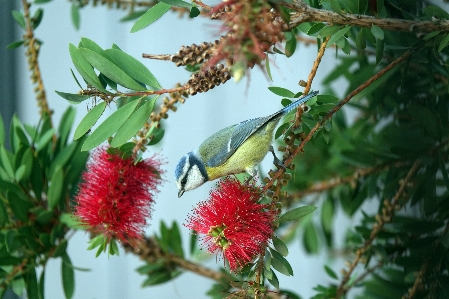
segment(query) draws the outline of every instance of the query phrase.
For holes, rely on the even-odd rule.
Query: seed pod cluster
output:
[[[189,94],[194,95],[198,93],[205,92],[227,81],[232,77],[228,69],[222,64],[217,64],[216,66],[212,66],[206,71],[201,70],[193,74],[192,75],[187,84],[189,85]]]
[[[205,61],[209,60],[213,53],[215,44],[216,45],[220,43],[217,39],[214,43],[203,42],[198,45],[194,44],[190,46],[182,46],[178,52],[170,57],[170,60],[176,64],[177,67],[182,66],[199,64]]]
[[[271,12],[266,13],[260,18],[258,23],[256,24],[254,32],[256,37],[259,42],[262,49],[260,50],[264,51],[268,50],[271,46],[283,40],[284,36],[283,31],[288,31],[288,26],[279,15],[277,15]]]
[[[221,20],[223,16],[224,15],[233,11],[232,6],[233,5],[226,5],[220,7],[215,11],[212,13],[210,18],[213,20]]]

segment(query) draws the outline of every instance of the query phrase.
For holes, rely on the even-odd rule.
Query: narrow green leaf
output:
[[[26,273],[26,282],[27,298],[30,299],[39,299],[39,291],[36,273],[36,271],[34,267],[30,267]]]
[[[292,30],[292,35],[294,36],[290,39],[286,41],[285,48],[285,53],[286,57],[290,57],[295,53],[297,45],[297,41],[296,36]]]
[[[1,200],[0,202],[0,226],[3,226],[9,222],[8,216],[5,205],[4,204]]]
[[[89,111],[80,123],[76,129],[74,135],[74,139],[76,140],[80,138],[86,134],[95,124],[103,113],[106,107],[106,103],[105,102],[101,102]]]
[[[438,48],[438,52],[440,52],[448,45],[449,41],[449,34],[445,34],[440,43]]]
[[[324,265],[324,268],[326,272],[330,277],[334,279],[338,279],[338,278],[337,274],[329,267],[330,266]]]
[[[72,0],[71,11],[71,16],[74,27],[78,30],[79,30],[80,26],[80,19],[79,6],[79,2],[73,1]]]
[[[74,215],[69,213],[62,213],[59,219],[61,222],[62,223],[66,225],[70,228],[77,229],[81,229],[85,228],[85,226],[81,220],[81,219]]]
[[[14,293],[18,296],[21,297],[25,288],[25,281],[23,277],[19,276],[19,277],[12,280],[11,284],[11,288]]]
[[[92,149],[100,144],[115,133],[129,118],[139,103],[138,99],[125,105],[119,109],[112,114],[101,124],[98,127],[86,140],[83,145],[81,150],[86,151]]]
[[[153,135],[152,139],[148,143],[147,145],[154,145],[158,143],[163,137],[165,133],[165,130],[161,128],[160,129],[156,129],[154,134]]]
[[[323,23],[316,23],[307,31],[307,35],[313,36],[318,32],[325,27],[325,24]]]
[[[287,89],[280,87],[268,87],[269,90],[275,94],[284,97],[293,98],[295,94],[291,91]]]
[[[198,234],[196,232],[192,231],[191,230],[190,237],[190,254],[193,255],[197,247],[196,246],[198,238]],[[2,224],[0,221],[0,225]],[[5,212],[6,214],[6,209]],[[1,221],[1,217],[0,218]],[[1,213],[0,215],[1,216]]]
[[[53,209],[59,204],[61,197],[63,186],[63,172],[61,167],[57,167],[53,174],[51,178],[51,183],[48,190],[48,203],[50,208]]]
[[[84,89],[83,88],[80,84],[72,69],[70,69],[72,75],[75,81],[80,89]]]
[[[361,29],[357,35],[356,40],[356,44],[357,48],[359,51],[363,51],[366,47],[366,40],[364,35],[364,31],[362,30]]]
[[[287,276],[293,276],[293,271],[290,264],[289,263],[280,253],[275,250],[271,248],[270,249],[270,250],[272,258],[271,263],[273,268],[279,272]]]
[[[35,30],[38,27],[42,19],[43,15],[43,10],[42,8],[38,8],[34,14],[31,20],[32,22],[32,26]]]
[[[186,8],[191,8],[192,6],[192,4],[181,0],[158,0],[161,2],[168,4],[172,6]]]
[[[147,85],[157,88],[161,88],[160,84],[154,76],[146,66],[142,63],[133,57],[126,53],[120,50],[114,49],[107,49],[105,51],[109,57],[111,57],[117,65],[119,67],[131,77],[136,80]]]
[[[63,288],[65,296],[67,299],[71,299],[73,296],[75,288],[75,284],[74,269],[73,269],[71,261],[68,255],[66,255],[62,260],[61,268],[62,280]]]
[[[304,231],[303,239],[303,243],[307,252],[313,254],[314,254],[318,253],[319,249],[319,241],[317,232],[313,222],[309,221],[306,225]]]
[[[151,8],[136,21],[131,30],[131,33],[134,33],[148,26],[158,19],[163,15],[170,9],[171,5],[164,3],[160,2]]]
[[[374,36],[375,37],[380,40],[383,40],[384,38],[384,33],[383,29],[382,29],[379,27],[375,25],[373,25],[372,24],[371,31]]]
[[[86,100],[92,96],[87,95],[83,95],[66,93],[54,90],[60,96],[65,99],[70,103],[75,105],[80,103]]]
[[[384,44],[383,40],[377,39],[376,40],[376,64],[380,64],[383,58],[384,48]]]
[[[322,37],[327,37],[332,35],[339,31],[342,27],[343,26],[337,25],[333,25],[331,26],[327,26],[323,28],[319,31],[319,35]]]
[[[272,274],[271,280],[267,278],[269,282],[274,288],[279,289],[279,281],[276,275],[273,270],[271,270]]]
[[[296,220],[305,216],[311,213],[317,209],[317,207],[313,206],[305,206],[301,207],[295,208],[287,212],[280,216],[279,221],[280,223],[288,221]]]
[[[134,90],[145,90],[145,88],[143,87],[128,75],[119,67],[108,59],[101,55],[89,49],[84,48],[80,48],[79,51],[89,63],[103,74],[113,81],[119,84],[124,87]]]
[[[45,287],[45,268],[44,266],[40,276],[39,281],[39,287],[38,285],[39,291],[39,299],[44,299]]]
[[[46,147],[51,140],[52,140],[54,133],[55,135],[55,130],[56,129],[52,128],[47,131],[41,136],[39,138],[36,142],[35,148],[36,146],[36,151],[39,152],[45,147]]]
[[[76,109],[70,106],[69,106],[63,114],[59,123],[58,130],[59,138],[58,143],[62,146],[67,144],[68,136],[73,126],[73,124],[76,114]]]
[[[25,19],[23,13],[21,11],[13,10],[12,13],[13,17],[17,23],[18,23],[21,28],[25,30],[26,26]]]
[[[156,98],[147,101],[130,116],[128,121],[125,122],[119,129],[115,135],[111,143],[111,147],[118,147],[125,143],[137,133],[143,126],[148,119],[152,111]]]
[[[104,89],[97,75],[90,64],[83,56],[78,48],[72,44],[69,44],[69,52],[76,69],[87,83],[91,85],[101,91],[109,94],[109,92]]]
[[[23,40],[19,40],[19,41],[12,42],[9,44],[8,44],[6,48],[9,49],[14,49],[19,47],[23,45],[24,43],[24,41]]]
[[[272,240],[274,246],[277,252],[278,251],[281,255],[285,256],[284,257],[288,255],[289,251],[288,252],[288,248],[284,242],[280,239],[274,236]]]
[[[9,156],[10,156],[3,145],[1,146],[0,147],[0,161],[2,162],[1,164],[6,172],[6,173],[10,179],[14,179],[14,170]]]
[[[173,249],[175,254],[180,257],[184,258],[184,251],[183,253],[181,234],[178,226],[176,221],[174,221],[170,230],[170,236],[169,240],[170,244]]]
[[[346,26],[344,27],[330,37],[328,42],[326,46],[326,48],[328,48],[339,40],[344,37],[344,36],[351,28],[351,26]]]
[[[431,5],[427,5],[423,10],[426,15],[430,17],[434,17],[434,16],[441,19],[449,19],[449,13],[443,9],[437,6]]]
[[[271,71],[269,60],[268,54],[267,53],[267,58],[265,59],[266,69],[267,74],[271,82],[272,80],[273,82]]]
[[[339,101],[339,100],[336,96],[332,95],[317,95],[316,98],[318,103],[323,104],[334,104],[334,105],[338,103]]]
[[[108,58],[104,50],[96,43],[92,40],[85,37],[82,37],[81,39],[79,48],[83,48],[91,50],[102,56],[103,56],[108,59]]]

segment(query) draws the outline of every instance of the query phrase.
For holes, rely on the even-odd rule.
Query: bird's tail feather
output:
[[[278,113],[282,115],[287,113],[298,107],[300,105],[306,102],[313,97],[317,95],[318,95],[319,91],[313,91],[306,95],[293,102],[286,106],[277,113],[275,114],[279,114]]]

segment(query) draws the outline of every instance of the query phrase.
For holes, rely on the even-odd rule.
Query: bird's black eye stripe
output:
[[[183,176],[185,177],[181,180],[181,185],[184,186],[185,186],[185,185],[187,182],[187,176]]]

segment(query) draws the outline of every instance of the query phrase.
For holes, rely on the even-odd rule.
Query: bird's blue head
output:
[[[178,197],[181,197],[185,191],[188,191],[196,188],[208,181],[208,176],[204,164],[198,156],[194,152],[190,152],[182,157],[178,163],[175,170],[175,176],[176,182],[178,189]]]

